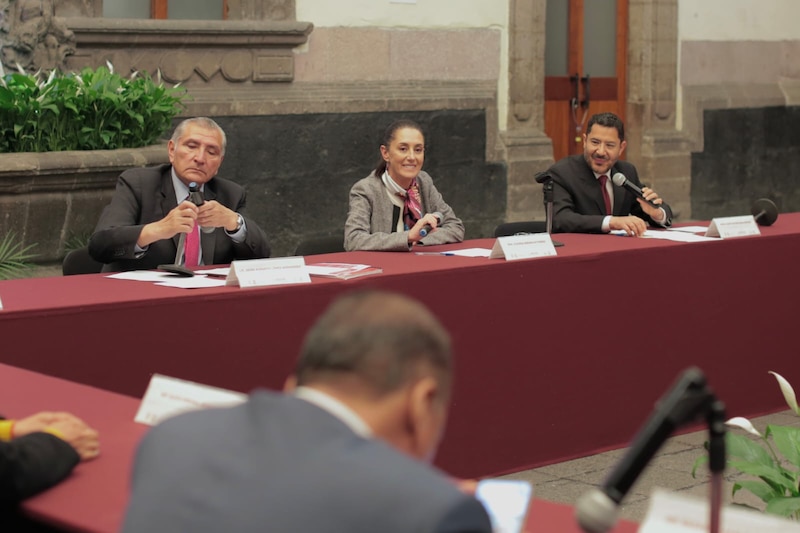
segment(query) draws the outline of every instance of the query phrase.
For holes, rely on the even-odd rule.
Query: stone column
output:
[[[552,165],[552,142],[544,133],[544,79],[545,17],[546,0],[510,0],[509,26],[509,100],[506,132],[502,136],[508,164],[507,221],[518,221],[544,218],[541,186],[534,181],[534,174]]]
[[[676,217],[683,220],[691,219],[690,185],[691,181],[691,156],[688,136],[676,129],[676,110],[678,34],[678,0],[629,0],[628,91],[626,134],[628,138],[627,159],[637,165],[640,177],[646,184],[650,185],[670,204]]]

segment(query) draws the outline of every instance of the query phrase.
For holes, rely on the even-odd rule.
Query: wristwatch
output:
[[[241,229],[244,224],[244,220],[242,215],[238,213],[237,214],[237,225],[235,229],[231,231],[226,230],[227,233],[232,234],[236,233],[237,232]]]

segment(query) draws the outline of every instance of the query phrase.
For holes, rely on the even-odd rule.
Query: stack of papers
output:
[[[346,280],[374,274],[378,274],[382,273],[382,269],[368,265],[360,264],[338,263],[318,263],[306,265],[306,270],[310,275],[322,277]]]

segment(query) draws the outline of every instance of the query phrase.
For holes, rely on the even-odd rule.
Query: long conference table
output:
[[[135,446],[148,427],[132,422],[140,401],[135,398],[0,364],[0,403],[9,417],[21,417],[43,410],[52,410],[54,406],[67,411],[80,414],[90,425],[99,431],[101,442],[101,454],[97,459],[79,464],[70,476],[60,484],[24,502],[22,511],[36,522],[64,531],[88,533],[115,533],[120,531],[129,494],[130,474]],[[571,506],[535,499],[531,503],[525,529],[526,533],[580,533]],[[637,527],[633,522],[621,521],[612,533],[634,533]]]
[[[184,290],[96,275],[1,281],[0,362],[135,397],[142,395],[153,372],[245,392],[258,387],[280,388],[291,370],[308,328],[335,297],[350,290],[372,288],[403,292],[425,302],[452,333],[456,358],[455,386],[447,431],[436,464],[454,475],[468,477],[495,475],[569,459],[626,445],[678,373],[691,364],[701,367],[718,397],[726,403],[729,415],[754,416],[785,408],[770,369],[792,380],[798,351],[790,340],[797,325],[796,303],[800,294],[797,267],[800,263],[800,214],[782,214],[774,226],[761,228],[762,236],[694,243],[600,235],[561,234],[557,257],[512,261],[405,253],[355,252],[307,257],[307,262],[363,263],[383,268],[383,274],[345,281],[314,278],[313,283],[252,289],[222,288]],[[493,238],[431,248],[427,251],[493,246]]]

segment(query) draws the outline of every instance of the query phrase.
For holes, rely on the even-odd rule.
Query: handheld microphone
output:
[[[191,182],[189,186],[189,200],[198,207],[204,204],[204,199],[203,194],[200,189],[196,182]],[[205,233],[210,233],[214,231],[215,227],[207,227],[201,226],[199,229]]]
[[[430,224],[425,224],[420,230],[420,236],[423,237],[427,236],[431,232],[433,228]],[[436,218],[437,222],[437,226],[441,223],[443,216],[440,212],[435,212],[431,214]]]
[[[618,186],[626,188],[638,197],[644,200],[652,206],[655,207],[662,207],[658,204],[656,204],[651,200],[646,200],[643,191],[638,186],[629,180],[621,173],[618,172],[613,175],[611,179],[614,184]]]
[[[697,367],[689,367],[676,381],[672,387],[659,401],[645,424],[637,433],[628,451],[599,488],[590,491],[580,497],[576,505],[576,516],[579,524],[584,531],[591,533],[603,533],[611,529],[616,521],[619,504],[645,467],[674,429],[709,411],[715,400],[714,396],[706,385],[705,376]]]

